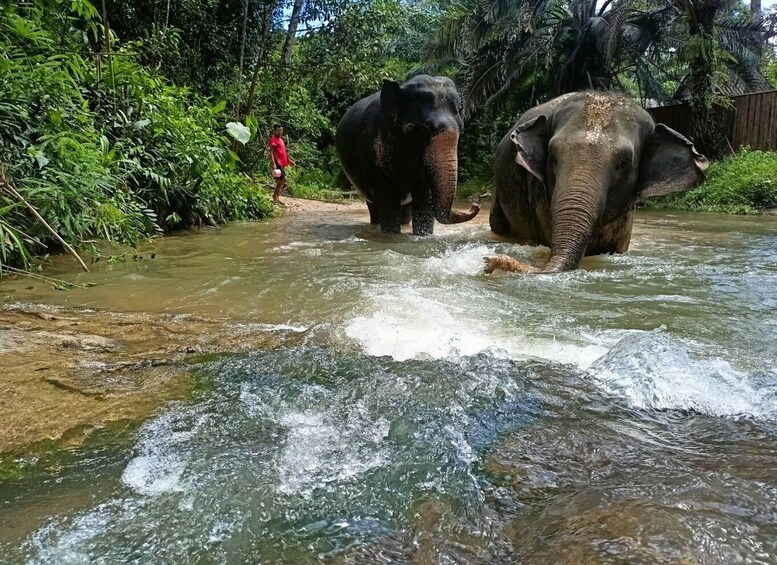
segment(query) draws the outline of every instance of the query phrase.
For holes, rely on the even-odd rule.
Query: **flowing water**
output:
[[[169,404],[150,420],[71,450],[55,471],[0,485],[0,561],[12,563],[141,563],[777,563],[777,220],[773,217],[748,218],[640,212],[629,254],[585,259],[582,270],[558,275],[480,275],[482,256],[503,251],[524,260],[542,262],[543,251],[499,241],[489,234],[486,209],[473,223],[438,227],[434,237],[384,236],[366,224],[365,209],[358,207],[164,238],[155,244],[156,258],[110,264],[103,261],[92,275],[76,275],[63,257],[48,272],[99,286],[62,293],[20,283],[12,286],[12,301],[122,312],[161,312],[205,315],[306,333],[294,346],[219,356],[196,366],[197,379],[204,385],[196,400]]]

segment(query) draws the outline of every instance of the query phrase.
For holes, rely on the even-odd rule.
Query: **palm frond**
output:
[[[662,101],[669,97],[664,82],[676,81],[689,64],[681,55],[687,47],[688,30],[698,29],[706,5],[703,0],[614,0],[602,2],[595,0],[458,0],[455,16],[441,25],[435,49],[430,52],[430,59],[441,60],[445,57],[463,62],[461,77],[466,111],[472,112],[481,107],[509,100],[514,103],[517,92],[526,92],[527,81],[538,80],[550,87],[550,95],[586,88],[617,88],[624,85],[621,77],[627,76],[636,82],[641,96]],[[730,56],[729,64],[733,72],[752,88],[763,83],[763,77],[758,69],[763,41],[764,25],[744,12],[735,0],[726,1],[715,23],[719,44]]]

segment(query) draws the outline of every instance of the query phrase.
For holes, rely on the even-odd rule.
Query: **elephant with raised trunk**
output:
[[[612,93],[583,92],[564,95],[527,111],[500,142],[494,159],[495,191],[490,223],[492,231],[530,245],[550,246],[550,257],[542,272],[556,272],[577,269],[583,256],[610,253],[622,253],[628,249],[637,200],[689,189],[703,180],[708,163],[688,139],[663,124],[655,124],[649,114],[632,100]],[[501,270],[531,272],[538,270],[505,255],[485,257],[485,271]]]
[[[371,223],[380,225],[384,233],[400,233],[400,224],[407,223],[412,213],[412,229],[414,235],[429,235],[433,233],[435,219],[446,225],[472,220],[480,209],[473,205],[467,213],[452,210],[458,175],[457,145],[463,124],[459,111],[459,96],[453,82],[448,78],[419,75],[401,85],[393,80],[384,80],[381,91],[359,101],[346,112],[336,131],[336,147],[345,172],[352,183],[367,200]]]

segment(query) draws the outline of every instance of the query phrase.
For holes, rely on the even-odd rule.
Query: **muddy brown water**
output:
[[[486,208],[473,223],[437,227],[434,237],[384,236],[366,224],[366,209],[358,206],[314,207],[270,222],[237,224],[167,237],[142,251],[143,259],[97,263],[90,274],[77,273],[68,257],[56,258],[46,273],[98,286],[61,292],[25,281],[1,281],[0,360],[53,336],[33,357],[48,355],[43,385],[90,398],[90,402],[144,407],[112,418],[90,413],[63,434],[32,425],[0,462],[0,561],[12,563],[151,562],[200,563],[777,563],[777,218],[639,212],[629,254],[585,259],[582,270],[558,275],[482,275],[481,256],[502,251],[523,260],[542,262],[545,252],[498,240],[489,233]],[[14,392],[15,367],[5,367],[5,394]],[[153,388],[161,378],[184,379],[186,384]],[[118,371],[83,371],[99,362]],[[158,402],[148,403],[149,385]]]

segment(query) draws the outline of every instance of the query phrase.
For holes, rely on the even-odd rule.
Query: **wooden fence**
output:
[[[721,118],[724,123],[724,131],[729,142],[734,150],[747,145],[754,149],[777,151],[777,90],[741,95],[732,97],[733,104],[732,108],[721,111]],[[690,110],[686,104],[676,105],[647,109],[657,123],[663,123],[686,136],[690,135],[691,127]]]

